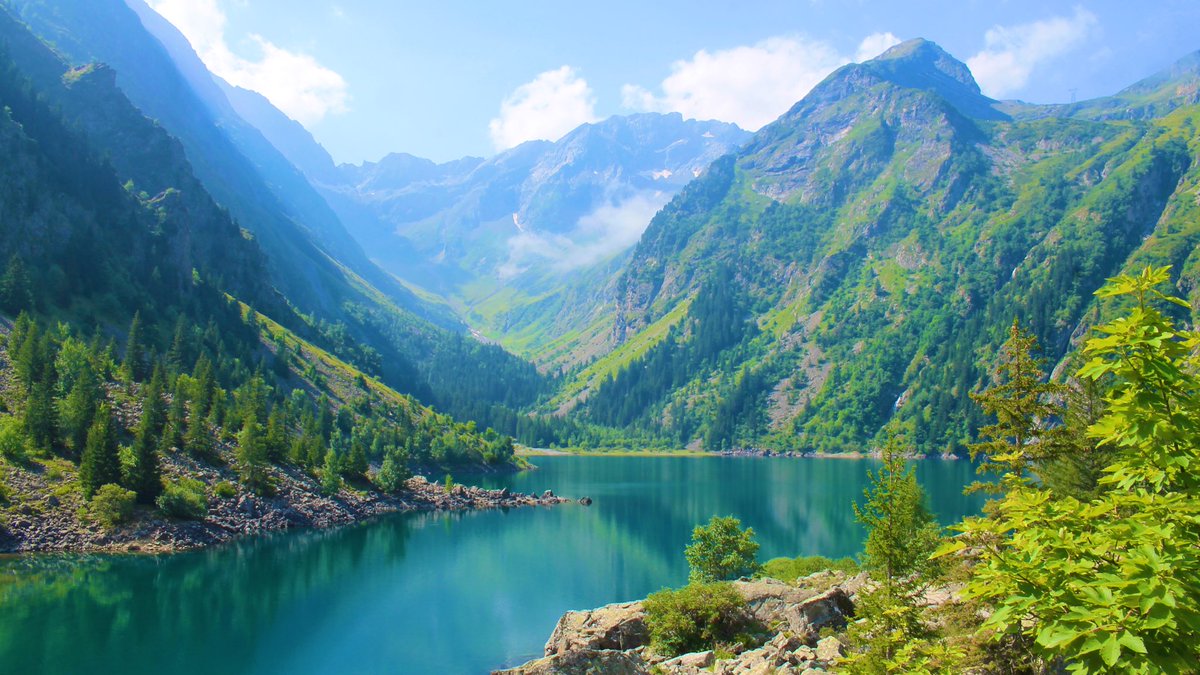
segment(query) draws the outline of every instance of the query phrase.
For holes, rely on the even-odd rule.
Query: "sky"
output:
[[[938,0],[689,0],[607,0],[600,2],[453,0],[146,0],[186,36],[210,70],[234,84],[260,92],[314,135],[339,162],[375,161],[391,152],[405,152],[443,162],[469,155],[486,157],[536,137],[555,140],[580,124],[638,111],[681,112],[685,117],[733,122],[753,131],[779,116],[840,64],[872,58],[899,40],[924,36],[969,65],[985,95],[1051,104],[1111,94],[1200,48],[1200,3],[1193,0],[1112,0],[1097,2]]]

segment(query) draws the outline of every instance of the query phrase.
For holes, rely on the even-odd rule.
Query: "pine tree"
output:
[[[1085,378],[1071,383],[1068,389],[1061,427],[1055,435],[1053,451],[1034,466],[1033,471],[1042,485],[1057,497],[1071,496],[1081,500],[1097,495],[1104,470],[1116,457],[1116,449],[1090,436],[1087,430],[1103,417],[1106,407],[1101,386],[1095,381]]]
[[[899,440],[891,436],[882,450],[883,467],[869,475],[870,485],[864,493],[866,501],[862,506],[854,505],[855,518],[866,527],[868,535],[864,545],[863,565],[876,585],[861,592],[856,609],[856,621],[846,635],[851,652],[840,664],[848,673],[879,675],[895,673],[930,672],[917,666],[931,659],[947,660],[953,655],[943,647],[931,642],[932,632],[922,620],[919,598],[929,580],[937,571],[930,559],[939,542],[939,528],[925,506],[925,496],[912,467],[906,467]]]
[[[265,383],[261,375],[256,373],[243,384],[235,393],[235,397],[237,404],[237,412],[239,423],[243,423],[248,419],[252,419],[261,426],[267,422],[267,392]]]
[[[63,435],[76,453],[82,453],[101,395],[96,376],[90,362],[85,361],[85,365],[77,375],[71,389],[59,404],[59,420]]]
[[[147,369],[147,359],[145,349],[143,331],[140,316],[140,312],[136,312],[131,322],[128,333],[124,358],[121,370],[122,379],[128,382],[142,381],[145,377]]]
[[[24,371],[29,383],[24,420],[26,433],[35,447],[50,452],[57,440],[58,420],[54,395],[57,388],[57,377],[53,355],[55,346],[51,335],[31,330],[19,355],[18,372]]]
[[[356,427],[351,435],[350,448],[346,463],[346,471],[349,477],[360,478],[365,476],[369,468],[369,464],[366,454],[366,447],[360,433],[360,428]]]
[[[286,420],[286,416],[282,405],[276,405],[272,409],[267,422],[266,436],[265,440],[267,455],[270,461],[275,462],[282,461],[291,445],[291,435]]]
[[[211,463],[217,459],[216,444],[213,431],[211,426],[206,418],[193,413],[192,419],[188,423],[184,439],[184,449],[193,457]]]
[[[186,407],[186,388],[181,378],[177,379],[172,396],[171,404],[168,409],[166,425],[163,435],[163,447],[169,449],[183,449],[185,436],[187,432]]]
[[[328,442],[330,439],[334,424],[334,417],[329,398],[323,393],[318,404],[317,427],[319,435],[323,441]]]
[[[923,577],[929,573],[929,555],[938,547],[939,527],[925,505],[924,491],[917,481],[913,467],[907,467],[898,438],[890,437],[882,449],[882,465],[877,472],[868,472],[870,485],[864,493],[866,501],[862,506],[854,505],[855,518],[869,531],[864,545],[863,566],[885,583],[893,583],[898,579],[915,575]]]
[[[265,444],[262,437],[261,426],[253,417],[249,417],[244,421],[242,430],[238,435],[237,466],[240,478],[245,485],[257,494],[268,494],[271,489],[270,475],[267,471],[267,454]]]
[[[15,253],[10,259],[4,274],[0,279],[0,308],[11,314],[34,309],[33,287],[31,282],[23,259]]]
[[[162,481],[159,451],[166,415],[165,406],[163,401],[164,377],[161,367],[156,367],[153,375],[145,390],[142,402],[142,414],[135,435],[133,447],[133,463],[130,467],[126,487],[137,493],[138,502],[144,504],[152,504],[162,490]]]
[[[35,383],[43,377],[42,373],[45,359],[42,349],[44,343],[42,331],[38,323],[25,317],[27,320],[24,326],[20,326],[20,319],[9,339],[9,351],[10,357],[15,354],[14,363],[16,374],[26,393],[31,392]]]
[[[212,364],[205,354],[201,354],[193,370],[193,389],[191,393],[191,400],[193,404],[192,414],[199,417],[206,417],[209,412],[209,407],[213,399],[216,387]]]
[[[331,496],[335,495],[341,487],[342,461],[336,448],[331,446],[325,454],[324,461],[321,472],[321,477],[322,489],[325,494]]]
[[[1059,442],[1055,437],[1061,431],[1047,423],[1062,416],[1061,398],[1066,394],[1064,385],[1045,382],[1044,360],[1034,355],[1038,348],[1036,337],[1021,328],[1018,321],[1014,320],[1008,338],[1001,348],[994,377],[996,384],[985,392],[970,395],[986,413],[995,417],[997,422],[979,429],[979,435],[987,440],[970,445],[969,449],[973,459],[984,458],[978,467],[978,472],[1002,475],[1001,484],[977,482],[970,489],[995,492],[1011,489],[1017,483],[1027,483],[1030,479],[1028,472],[1035,464],[1046,460]]]
[[[89,500],[102,485],[119,483],[121,472],[115,426],[111,409],[107,404],[100,404],[94,416],[94,420],[88,432],[81,460],[79,478],[84,497]]]
[[[190,351],[188,343],[189,324],[182,313],[177,320],[171,345],[166,357],[166,363],[169,369],[171,377],[176,377],[182,372]]]

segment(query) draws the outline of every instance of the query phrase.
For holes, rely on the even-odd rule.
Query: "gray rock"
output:
[[[588,496],[584,496],[578,500],[579,504],[586,506],[590,506],[594,501]]]
[[[695,652],[681,655],[663,662],[662,667],[669,672],[672,670],[682,668],[690,668],[701,669],[710,667],[714,663],[715,659],[714,653],[711,651]]]
[[[543,492],[542,497],[544,499],[550,499],[554,497],[555,496],[552,490],[547,489]]]
[[[628,650],[649,644],[649,631],[645,623],[642,602],[612,604],[593,610],[574,611],[568,612],[561,617],[545,647],[546,656],[584,650]]]
[[[530,662],[512,669],[493,671],[492,675],[646,675],[650,672],[645,663],[636,652],[585,649],[562,654],[556,654]]]
[[[842,643],[835,637],[831,636],[818,641],[816,651],[817,659],[828,664],[836,662],[844,653]]]

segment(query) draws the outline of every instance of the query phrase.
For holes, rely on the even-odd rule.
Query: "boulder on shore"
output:
[[[636,652],[611,650],[581,650],[563,654],[559,654],[532,661],[512,669],[493,671],[493,675],[644,675],[649,672],[645,663]]]
[[[641,602],[611,604],[594,610],[569,611],[561,617],[545,646],[544,655],[549,656],[585,650],[629,650],[649,644],[650,636]]]

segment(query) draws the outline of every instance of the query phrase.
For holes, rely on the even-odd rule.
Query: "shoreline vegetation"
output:
[[[517,493],[504,489],[492,490],[456,483],[449,473],[446,480],[432,481],[419,474],[405,480],[402,488],[391,495],[362,485],[345,484],[333,495],[325,494],[318,479],[292,467],[274,467],[272,478],[276,488],[270,496],[260,496],[237,485],[233,468],[165,465],[165,473],[196,477],[205,514],[192,518],[167,515],[160,508],[131,506],[119,523],[105,524],[84,503],[78,492],[63,488],[73,480],[63,463],[45,463],[24,468],[0,467],[10,491],[7,497],[11,506],[0,526],[0,555],[50,553],[173,553],[219,545],[242,537],[294,529],[328,529],[357,523],[390,513],[475,510],[529,506],[553,506],[574,501],[547,491],[539,495]],[[458,467],[459,476],[497,472],[496,466]]]

